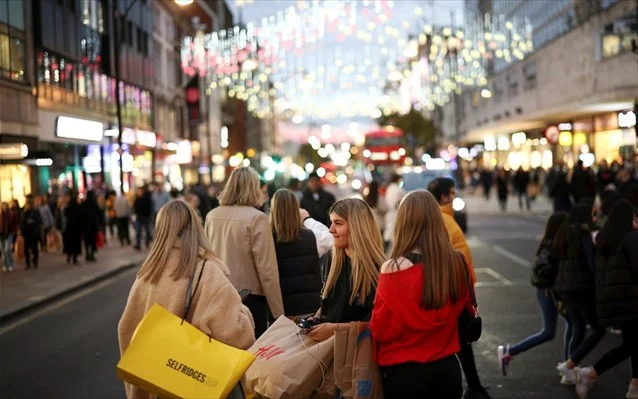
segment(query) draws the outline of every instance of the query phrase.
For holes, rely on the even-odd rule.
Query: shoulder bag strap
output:
[[[463,255],[459,252],[457,252],[457,253],[460,258],[463,265],[463,272],[472,303],[475,308],[478,308],[474,287],[471,281],[467,263]]]
[[[194,266],[193,273],[189,279],[189,282],[187,291],[185,304],[185,308],[182,319],[182,325],[185,320],[192,303],[194,297],[200,282],[206,262],[204,259],[196,284],[193,290],[193,283],[197,267],[197,260]]]

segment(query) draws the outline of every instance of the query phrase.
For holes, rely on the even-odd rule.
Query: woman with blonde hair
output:
[[[258,338],[267,328],[271,313],[276,318],[284,314],[284,310],[280,285],[276,252],[268,217],[256,208],[263,205],[263,196],[260,187],[260,179],[256,171],[249,167],[239,167],[232,172],[224,190],[219,195],[220,206],[209,212],[206,218],[205,230],[212,249],[230,269],[230,281],[238,291],[247,289],[252,293],[243,301],[251,311],[255,322],[255,331]]]
[[[125,352],[129,345],[137,325],[154,304],[158,304],[175,314],[181,316],[184,310],[188,288],[192,279],[191,305],[186,316],[187,321],[210,337],[226,344],[245,350],[254,343],[253,322],[249,311],[241,302],[240,296],[228,279],[228,269],[214,254],[207,241],[202,227],[194,210],[184,201],[171,201],[160,209],[155,226],[156,237],[147,258],[141,267],[129,295],[125,309],[118,326],[118,335],[121,354]],[[129,384],[125,384],[127,398],[153,397],[151,395]]]
[[[460,349],[458,329],[458,318],[464,308],[471,305],[468,287],[469,273],[461,255],[453,249],[442,218],[438,203],[431,193],[424,190],[418,190],[408,194],[403,200],[398,210],[394,234],[394,245],[390,259],[382,265],[370,328],[377,347],[375,358],[382,371],[384,399],[432,397],[450,399],[459,399],[463,395],[461,372],[456,354]]]
[[[280,189],[274,195],[272,199],[270,219],[279,270],[279,275],[285,313],[286,316],[304,316],[312,314],[321,306],[321,296],[322,282],[319,258],[330,250],[332,242],[328,227],[308,216],[302,222],[298,199],[293,192],[286,189]],[[322,240],[319,238],[328,236]]]
[[[331,224],[330,231],[334,240],[329,271],[323,293],[322,306],[313,318],[324,322],[313,327],[308,335],[317,341],[324,341],[332,336],[338,324],[370,320],[376,291],[379,270],[385,259],[383,251],[383,243],[379,228],[370,207],[361,199],[348,198],[336,202],[329,211]]]

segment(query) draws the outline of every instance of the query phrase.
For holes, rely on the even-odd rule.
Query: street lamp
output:
[[[120,98],[120,50],[119,46],[124,35],[124,23],[122,23],[122,26],[118,26],[121,17],[121,22],[124,22],[126,18],[138,0],[132,0],[124,12],[120,17],[118,2],[114,2],[114,8],[113,12],[114,18],[115,47],[114,51],[115,67],[115,97],[118,128],[118,145],[120,176],[120,187],[122,194],[124,191],[123,151],[122,145],[123,147],[123,129]],[[172,0],[179,6],[185,6],[193,3],[193,0]]]

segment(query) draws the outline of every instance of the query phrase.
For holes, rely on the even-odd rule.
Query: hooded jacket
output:
[[[458,329],[458,318],[463,308],[470,305],[469,291],[462,288],[460,299],[455,303],[448,301],[445,306],[439,309],[425,309],[420,305],[423,285],[423,274],[425,266],[422,262],[398,271],[380,274],[370,328],[377,349],[375,356],[377,364],[384,366],[394,365],[409,362],[418,362],[423,363],[435,361],[460,352]]]

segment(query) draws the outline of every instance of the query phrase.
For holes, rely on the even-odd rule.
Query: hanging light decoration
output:
[[[394,3],[386,0],[368,2],[327,0],[299,3],[255,22],[225,30],[185,38],[182,47],[182,69],[188,75],[200,74],[210,89],[224,89],[229,96],[246,101],[248,110],[259,117],[302,118],[318,120],[336,118],[375,117],[380,113],[402,112],[412,106],[431,109],[450,100],[452,94],[465,88],[485,85],[490,63],[497,58],[508,62],[522,58],[532,50],[530,24],[521,25],[488,15],[478,21],[466,21],[464,29],[447,26],[436,26],[423,21],[423,10],[417,7],[414,11],[417,21],[393,21]],[[406,38],[400,34],[408,29],[418,29]]]

